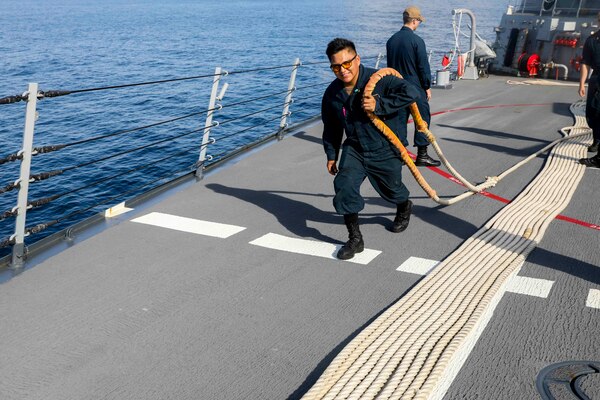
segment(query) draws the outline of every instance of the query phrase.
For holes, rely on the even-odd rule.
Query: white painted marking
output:
[[[318,241],[287,237],[285,236],[273,233],[269,233],[249,243],[253,245],[300,254],[303,254],[338,260],[335,256],[342,246]],[[346,261],[354,263],[366,265],[381,253],[381,251],[366,249],[362,252],[357,254],[351,259]]]
[[[522,294],[543,298],[547,298],[553,285],[554,281],[519,276],[515,275],[512,279],[509,280],[506,287],[506,291],[513,293]],[[410,273],[420,275],[428,275],[440,262],[433,260],[416,257],[410,257],[396,269],[397,271]]]
[[[506,291],[513,293],[521,294],[543,298],[547,298],[554,283],[554,281],[552,281],[515,275],[513,278],[508,281]]]
[[[404,272],[421,275],[426,275],[434,269],[440,262],[438,261],[416,257],[410,257],[396,269],[399,271]]]
[[[109,218],[117,216],[133,210],[132,208],[125,207],[125,202],[124,202],[117,204],[106,210],[105,210],[104,214],[105,218]]]
[[[195,219],[177,216],[163,213],[154,212],[132,220],[134,222],[156,226],[191,233],[215,237],[222,238],[227,238],[247,228],[244,227],[218,223]]]
[[[586,306],[591,308],[600,309],[600,290],[594,289],[590,289],[588,295],[586,302]]]

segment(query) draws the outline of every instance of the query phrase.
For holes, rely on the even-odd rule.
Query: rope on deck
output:
[[[411,292],[394,304],[353,339],[336,357],[303,399],[441,399],[457,374],[501,298],[508,280],[517,273],[529,253],[541,240],[549,224],[568,204],[586,168],[576,161],[586,155],[586,148],[592,141],[584,115],[585,103],[580,101],[570,106],[576,121],[574,126],[562,129],[563,133],[577,137],[559,143],[551,152],[543,169],[533,182],[512,202],[503,209],[413,288]],[[588,136],[580,136],[587,131]]]
[[[417,182],[430,198],[440,205],[451,205],[494,186],[505,177],[536,157],[552,148],[557,144],[565,140],[570,140],[575,137],[587,135],[589,129],[581,129],[576,133],[568,136],[562,131],[565,136],[554,141],[497,176],[488,176],[484,182],[477,185],[472,184],[461,175],[450,163],[443,153],[435,137],[422,117],[416,103],[409,104],[409,109],[418,131],[424,134],[429,141],[445,167],[457,180],[469,190],[450,199],[441,199],[432,187],[427,182],[413,162],[403,144],[392,130],[373,112],[365,111],[370,120],[400,153],[402,159]],[[402,79],[402,75],[392,68],[382,68],[372,75],[364,90],[365,96],[370,96],[376,85],[383,77],[390,75]]]

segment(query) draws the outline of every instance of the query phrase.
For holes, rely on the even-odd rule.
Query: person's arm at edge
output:
[[[323,125],[323,132],[322,139],[323,145],[327,158],[327,162],[326,166],[327,170],[331,175],[335,175],[338,171],[337,164],[336,165],[343,135],[343,128],[335,116],[335,110],[333,110],[330,103],[327,99],[327,92],[322,99],[321,113]]]
[[[580,76],[579,87],[579,94],[581,97],[585,97],[586,93],[585,83],[587,79],[589,73],[589,69],[588,65],[582,63],[581,66]]]

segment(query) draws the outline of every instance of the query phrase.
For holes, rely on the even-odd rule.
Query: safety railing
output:
[[[298,58],[291,64],[230,71],[217,67],[214,72],[201,75],[74,90],[45,90],[32,82],[25,93],[0,98],[0,130],[0,264],[10,264],[15,268],[21,267],[30,245],[54,233],[63,232],[69,237],[69,227],[92,216],[105,213],[107,209],[187,176],[201,178],[207,169],[247,149],[265,141],[283,137],[287,129],[320,115],[320,101],[325,88],[334,79],[327,62],[302,62]],[[24,131],[20,150],[15,141],[15,128]],[[26,105],[24,130],[20,118],[19,103]],[[382,56],[362,58],[378,66]]]

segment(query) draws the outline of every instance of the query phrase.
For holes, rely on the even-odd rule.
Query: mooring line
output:
[[[413,288],[407,295],[391,306],[352,340],[336,357],[309,391],[305,394],[304,399],[334,399],[341,398],[364,399],[442,399],[491,317],[505,290],[508,280],[517,273],[528,255],[539,243],[552,220],[567,206],[585,171],[585,167],[574,161],[586,155],[586,142],[572,137],[589,131],[583,115],[584,103],[580,101],[570,106],[577,123],[573,126],[562,130],[571,138],[557,144],[552,150],[544,167],[535,179],[511,202]]]
[[[497,176],[487,176],[485,181],[477,185],[472,184],[459,173],[450,163],[443,153],[434,135],[429,129],[427,122],[421,116],[417,104],[413,102],[408,106],[418,131],[424,134],[446,168],[459,182],[469,190],[450,199],[441,199],[436,192],[428,183],[417,168],[405,147],[395,133],[373,112],[365,111],[371,121],[388,141],[398,150],[403,161],[417,182],[432,200],[441,205],[452,205],[486,189],[493,187],[501,180],[539,155],[549,150],[562,141],[589,134],[588,130],[582,129],[576,133],[568,135],[554,141]],[[392,76],[403,79],[402,75],[393,68],[382,68],[371,76],[364,89],[364,96],[370,96],[380,80],[387,76]]]

